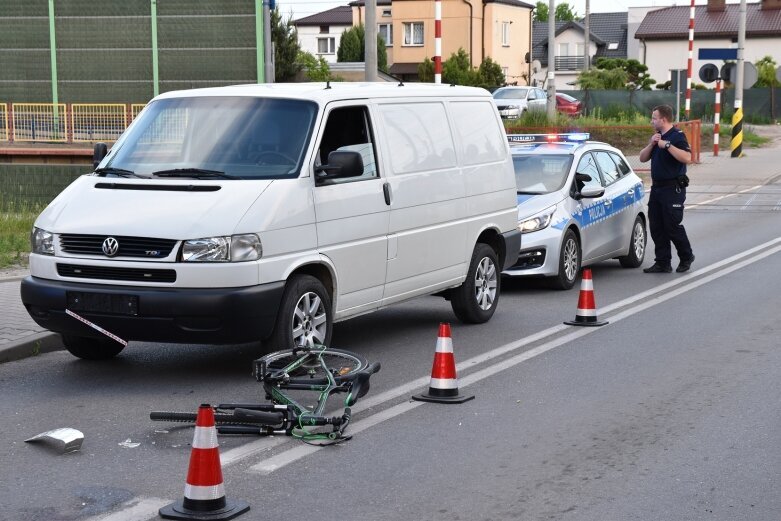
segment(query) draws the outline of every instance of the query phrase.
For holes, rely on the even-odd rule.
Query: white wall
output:
[[[645,59],[649,75],[659,83],[663,83],[670,79],[670,69],[686,69],[688,60],[688,40],[664,41],[651,40],[646,42]],[[744,57],[746,61],[754,63],[765,56],[771,55],[777,62],[781,61],[781,35],[776,38],[760,38],[746,39]],[[699,41],[695,39],[694,44],[692,71],[692,82],[703,83],[699,78],[699,68],[706,63],[712,63],[721,68],[724,62],[720,60],[698,60],[698,48],[733,48],[737,46],[728,39],[711,39]],[[643,47],[641,42],[639,59],[643,64]],[[714,88],[716,83],[710,83],[707,87]]]
[[[299,45],[303,51],[310,52],[316,57],[321,56],[329,63],[336,63],[337,59],[337,53],[339,44],[342,33],[351,27],[350,25],[330,25],[328,34],[320,33],[320,26],[305,26],[297,27]],[[318,49],[317,40],[324,37],[330,37],[334,38],[334,54],[319,54]]]

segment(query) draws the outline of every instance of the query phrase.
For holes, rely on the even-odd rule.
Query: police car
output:
[[[574,285],[580,268],[603,260],[617,258],[623,267],[634,268],[642,266],[647,242],[647,211],[643,202],[644,188],[641,180],[632,170],[621,152],[608,144],[590,141],[587,133],[532,135],[508,134],[516,177],[519,229],[523,233],[522,248],[517,263],[503,273],[510,276],[549,277],[553,286],[559,289],[569,289]]]

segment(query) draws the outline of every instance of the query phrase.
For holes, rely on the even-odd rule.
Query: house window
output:
[[[501,32],[502,40],[502,45],[505,46],[509,46],[510,44],[510,22],[502,22],[502,34]]]
[[[320,34],[328,34],[330,29],[331,28],[327,25],[321,25],[319,30]]]
[[[422,46],[424,43],[424,27],[423,22],[410,22],[403,24],[404,30],[404,40],[403,44],[407,46]]]
[[[390,8],[382,11],[382,16],[385,17],[390,17],[392,16]]]
[[[582,43],[576,43],[575,46],[575,56],[583,56],[584,54],[584,44]]]
[[[558,56],[569,56],[569,43],[559,43],[558,46]]]
[[[318,38],[317,41],[318,50],[318,54],[335,54],[335,37],[330,37],[328,38]]]
[[[393,46],[393,26],[390,22],[386,24],[378,24],[378,34],[382,37],[385,42],[386,46]]]

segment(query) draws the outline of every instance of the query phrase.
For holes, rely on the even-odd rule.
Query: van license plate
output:
[[[73,311],[81,311],[134,316],[138,315],[138,296],[129,295],[76,292],[66,291],[67,307]]]

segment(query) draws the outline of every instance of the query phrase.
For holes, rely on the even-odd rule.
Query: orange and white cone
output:
[[[250,507],[246,502],[226,499],[224,489],[213,409],[210,405],[204,404],[199,407],[183,499],[159,509],[160,516],[166,519],[189,520],[230,520],[248,511]]]
[[[441,403],[461,403],[473,399],[475,395],[465,396],[459,394],[450,325],[442,322],[439,327],[439,331],[429,388],[428,392],[413,396],[413,400]]]
[[[609,321],[599,321],[597,317],[591,268],[584,268],[582,274],[581,286],[575,320],[573,321],[565,321],[563,324],[579,326],[601,326],[607,324]]]

